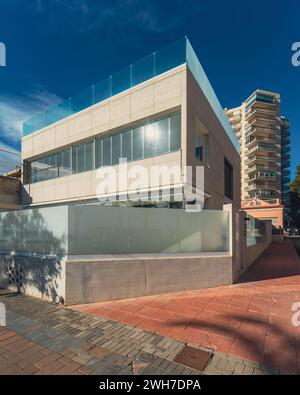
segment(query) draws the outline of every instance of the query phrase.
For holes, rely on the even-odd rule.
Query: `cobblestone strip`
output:
[[[21,349],[25,354],[32,347],[34,351],[31,361],[27,366],[13,354],[9,353],[0,335],[0,353],[4,349],[5,359],[1,360],[0,354],[0,373],[2,364],[5,373],[5,362],[12,367],[10,372],[21,373],[15,366],[21,367],[25,372],[32,371],[32,374],[66,374],[70,371],[80,374],[201,374],[201,372],[188,368],[173,361],[175,357],[186,344],[180,341],[151,333],[103,318],[94,316],[23,295],[0,292],[0,301],[5,304],[7,312],[7,327],[19,336],[19,342],[14,345],[14,350]],[[254,362],[220,353],[214,351],[214,355],[203,374],[233,374],[237,375],[248,374],[276,374],[285,373],[278,370],[264,368]],[[34,359],[40,357],[42,352],[39,347],[43,349],[44,354],[48,349],[50,357],[43,362]],[[193,344],[192,346],[204,349]]]

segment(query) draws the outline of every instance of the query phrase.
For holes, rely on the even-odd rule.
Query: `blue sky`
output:
[[[291,61],[293,43],[300,40],[300,27],[299,23],[300,5],[298,0],[280,1],[255,1],[247,2],[234,1],[179,0],[0,0],[0,41],[7,46],[7,67],[0,67],[0,145],[11,150],[20,148],[21,129],[22,121],[96,82],[184,35],[188,36],[202,64],[223,107],[234,107],[245,99],[257,88],[276,91],[282,95],[282,112],[292,121],[292,171],[300,161],[300,67],[293,67]],[[0,164],[7,163],[12,160],[12,156],[7,156],[2,152],[0,156]]]

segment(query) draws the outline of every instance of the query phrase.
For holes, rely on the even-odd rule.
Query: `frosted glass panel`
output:
[[[61,255],[67,254],[68,248],[68,206],[59,206],[55,207],[36,209],[20,210],[0,213],[0,250],[5,250],[29,253],[37,253]]]
[[[209,210],[197,213],[189,213],[184,210],[157,209],[145,208],[113,207],[105,207],[96,205],[86,205],[70,206],[69,221],[69,255],[98,254],[121,254],[154,253],[199,252],[220,252],[229,251],[229,216],[228,212]]]
[[[154,208],[110,207],[102,206],[98,204],[88,204],[50,207],[4,212],[0,213],[0,250],[61,255],[95,255],[110,254],[165,253],[222,252],[229,251],[229,213],[224,211],[217,211],[209,210],[196,213],[189,213],[181,209]]]
[[[247,215],[248,219],[246,222],[247,222],[247,247],[249,247],[260,243],[266,241],[266,236],[265,223],[249,215]]]

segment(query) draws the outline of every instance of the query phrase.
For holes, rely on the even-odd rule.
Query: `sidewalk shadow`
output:
[[[266,321],[249,317],[246,317],[240,324],[253,325],[253,333],[244,333],[238,329],[233,330],[216,322],[214,323],[199,319],[193,319],[192,321],[178,320],[171,321],[169,325],[176,327],[177,325],[191,327],[195,329],[203,330],[213,334],[217,332],[219,336],[226,338],[233,338],[233,343],[238,340],[239,346],[235,349],[228,353],[234,356],[240,357],[244,359],[242,349],[252,355],[252,358],[247,358],[260,363],[262,369],[267,372],[274,374],[274,369],[280,369],[287,373],[300,374],[300,368],[297,361],[297,350],[296,337],[291,335],[276,324],[272,323],[266,323]],[[267,334],[272,332],[272,336],[280,340],[277,347],[271,348],[265,347]],[[231,321],[232,320],[240,321],[241,317],[235,314],[220,314],[220,319]],[[255,327],[266,332],[263,340],[259,340],[259,336],[255,335]],[[295,358],[291,357],[294,349]],[[206,343],[204,347],[209,347]],[[223,351],[215,349],[217,351]]]

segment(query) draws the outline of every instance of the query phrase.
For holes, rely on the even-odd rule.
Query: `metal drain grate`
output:
[[[185,346],[176,356],[174,360],[176,362],[194,369],[201,371],[203,371],[212,357],[213,357],[213,353],[194,348],[189,346]]]

